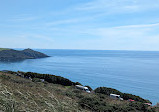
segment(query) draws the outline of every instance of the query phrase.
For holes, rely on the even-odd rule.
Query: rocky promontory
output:
[[[49,56],[43,53],[36,51],[33,50],[28,48],[29,49],[20,50],[22,51],[12,49],[8,49],[0,50],[0,61],[14,61],[28,59],[33,59],[42,58],[49,57]]]

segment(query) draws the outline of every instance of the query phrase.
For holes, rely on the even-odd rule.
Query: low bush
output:
[[[142,102],[143,103],[152,103],[150,101],[142,98],[138,96],[126,93],[122,93],[121,96],[124,100],[132,99],[136,101]]]
[[[84,98],[80,99],[79,104],[82,108],[86,109],[90,109],[91,111],[100,112],[155,112],[153,108],[152,110],[151,107],[149,110],[148,106],[140,102],[133,102],[127,103],[124,105],[119,104],[115,104],[108,102],[108,103],[104,100],[102,100],[102,98],[95,96],[97,97],[82,97]]]
[[[44,80],[50,83],[59,84],[66,86],[70,86],[74,84],[75,83],[66,78],[59,76],[52,75],[48,74],[42,74],[30,72],[26,72],[25,74],[24,72],[24,77],[28,77],[35,78],[46,79]]]
[[[73,85],[81,85],[82,87],[82,84],[78,82],[74,82],[76,83],[73,83]]]
[[[117,94],[121,95],[122,93],[119,91],[115,89],[104,87],[99,87],[94,90],[96,92],[94,93],[99,93],[107,95],[108,95],[112,94],[110,93]]]
[[[35,82],[40,82],[42,81],[38,78],[33,78],[32,81]]]
[[[142,98],[138,96],[126,93],[123,93],[115,89],[104,87],[99,87],[95,89],[95,93],[106,94],[104,95],[116,94],[120,95],[124,100],[132,99],[136,101],[138,101],[144,103],[152,103],[150,101]]]
[[[88,87],[88,88],[91,92],[93,89],[89,86],[87,85],[84,87]]]
[[[11,77],[3,74],[1,75],[0,76],[1,77],[4,79],[8,79],[7,80],[11,78]]]

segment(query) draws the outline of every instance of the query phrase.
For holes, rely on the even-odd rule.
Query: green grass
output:
[[[7,48],[0,48],[0,51],[6,50],[10,50]]]

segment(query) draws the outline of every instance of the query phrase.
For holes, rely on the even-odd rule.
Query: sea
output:
[[[84,85],[88,85],[94,89],[98,87],[107,87],[114,88],[122,92],[127,93],[133,94],[149,100],[153,103],[153,105],[159,102],[159,51],[137,51],[103,50],[71,50],[49,49],[33,49],[51,56],[47,58],[35,59],[27,59],[22,61],[12,62],[0,62],[0,70],[9,70],[16,71],[35,72],[40,73],[51,74],[61,76],[69,79],[75,82],[79,82]]]

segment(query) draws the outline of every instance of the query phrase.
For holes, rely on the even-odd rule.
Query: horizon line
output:
[[[159,50],[134,50],[136,49],[132,50],[133,49],[129,50],[125,49],[126,50],[120,49],[69,49],[65,48],[67,49],[63,48],[29,48],[31,49],[35,49],[48,50],[84,50],[97,51],[146,51],[159,52]],[[28,47],[26,48],[8,48],[11,49],[28,49]]]

